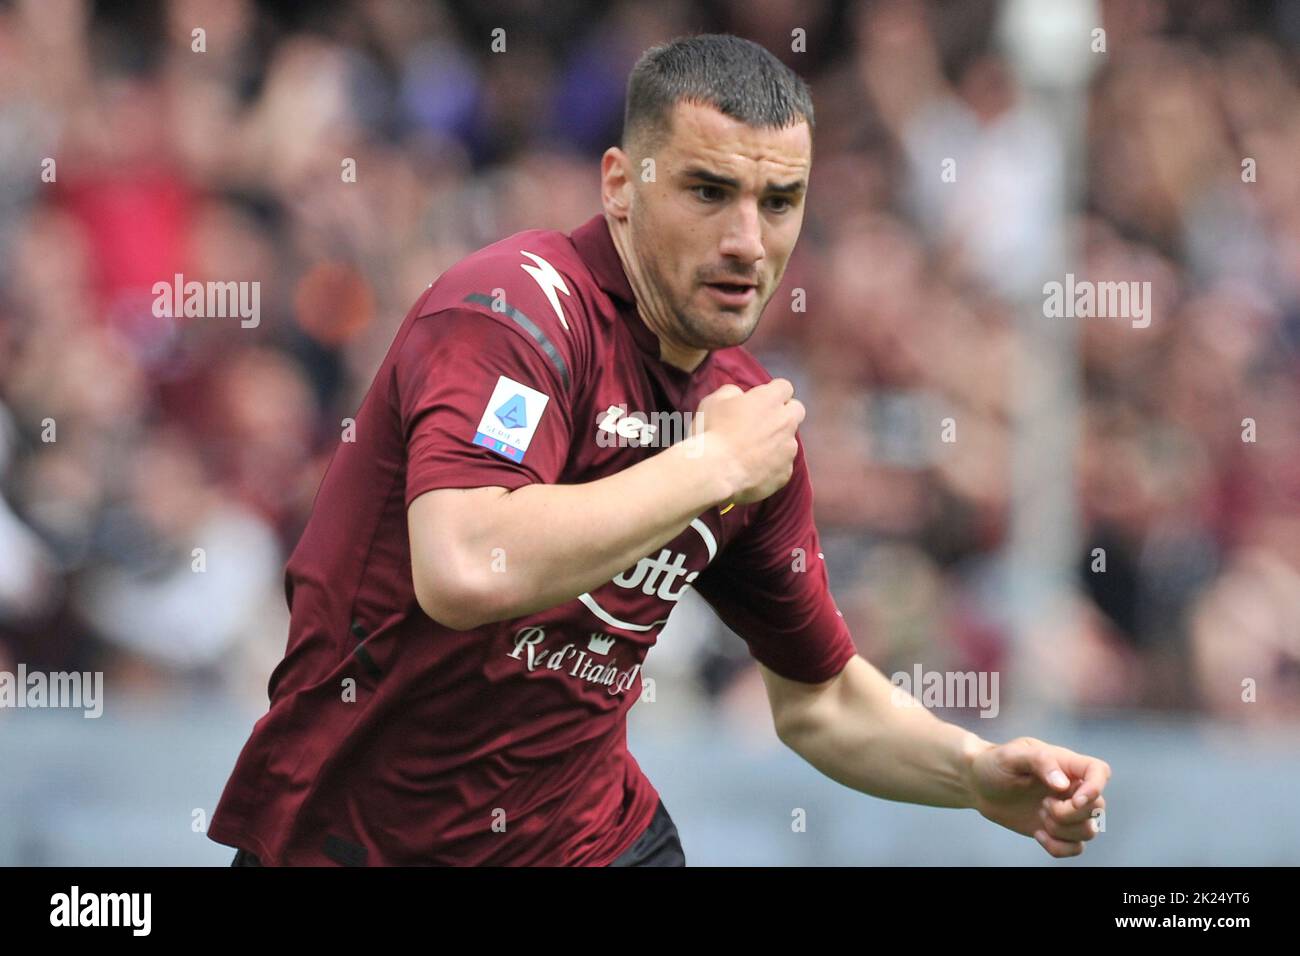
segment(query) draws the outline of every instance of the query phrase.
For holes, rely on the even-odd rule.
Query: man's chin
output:
[[[696,325],[696,331],[700,333],[696,335],[696,347],[712,350],[732,347],[744,344],[753,334],[758,324],[757,317],[746,310],[744,313],[721,311],[709,317],[707,321]]]

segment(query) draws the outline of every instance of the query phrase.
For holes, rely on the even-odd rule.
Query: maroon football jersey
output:
[[[413,499],[433,489],[585,483],[616,473],[658,452],[689,425],[660,413],[695,412],[702,397],[729,382],[747,389],[772,378],[742,346],[714,351],[691,374],[659,361],[659,340],[641,320],[603,215],[568,234],[531,229],[490,245],[447,270],[411,308],[323,479],[306,528],[286,567],[285,587],[291,615],[286,655],[269,679],[270,710],[255,724],[211,821],[210,838],[251,851],[270,865],[607,865],[626,850],[650,821],[659,797],[626,746],[626,715],[642,691],[642,663],[683,591],[692,586],[747,643],[753,657],[790,679],[816,683],[836,675],[856,651],[827,587],[802,443],[788,485],[760,503],[708,509],[674,539],[607,583],[554,608],[460,633],[425,616],[413,591],[406,512]],[[509,539],[497,559],[508,574]]]

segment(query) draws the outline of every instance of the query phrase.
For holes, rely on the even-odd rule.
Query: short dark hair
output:
[[[701,34],[678,38],[647,50],[634,66],[628,80],[622,139],[624,150],[635,140],[643,153],[653,152],[669,136],[672,109],[679,102],[704,103],[739,121],[760,128],[782,128],[805,119],[811,133],[814,128],[814,111],[807,83],[760,44],[730,34]]]

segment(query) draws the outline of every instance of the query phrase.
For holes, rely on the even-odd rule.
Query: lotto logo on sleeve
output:
[[[541,416],[549,400],[549,396],[504,376],[500,376],[477,427],[474,444],[485,447],[513,461],[522,462],[526,451],[534,435]]]

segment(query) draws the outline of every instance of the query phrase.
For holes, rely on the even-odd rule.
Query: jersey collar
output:
[[[611,236],[604,213],[594,216],[571,233],[570,237],[580,256],[590,270],[598,286],[613,299],[620,316],[624,319],[639,349],[656,362],[669,379],[684,383],[700,376],[702,372],[712,364],[713,350],[707,352],[705,358],[693,372],[687,372],[660,360],[660,340],[639,316],[634,294]]]
[[[603,214],[598,214],[571,232],[571,239],[580,256],[588,267],[600,288],[625,306],[635,307],[635,296],[623,268]]]

